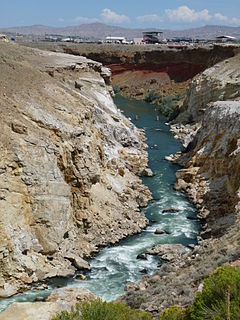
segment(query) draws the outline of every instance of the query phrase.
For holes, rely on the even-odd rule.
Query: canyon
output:
[[[83,259],[92,256],[102,247],[141,231],[149,223],[139,208],[146,206],[151,197],[151,193],[138,177],[141,173],[149,174],[146,142],[144,132],[138,129],[117,109],[112,100],[111,74],[107,66],[113,71],[113,85],[121,86],[121,94],[144,100],[150,90],[167,96],[184,92],[179,113],[171,123],[171,130],[182,143],[182,151],[166,158],[172,162],[181,166],[177,173],[176,190],[185,192],[198,210],[198,218],[201,222],[201,233],[191,251],[184,251],[179,247],[170,247],[171,259],[159,266],[153,275],[144,275],[139,283],[127,283],[124,294],[120,299],[130,306],[148,311],[156,320],[163,309],[172,305],[186,306],[191,304],[195,294],[201,287],[203,279],[218,267],[226,264],[240,265],[239,228],[240,200],[240,61],[239,48],[234,46],[195,50],[167,51],[150,50],[146,52],[142,48],[138,54],[132,48],[124,52],[103,52],[100,48],[86,52],[70,45],[58,48],[51,44],[43,44],[46,51],[1,43],[1,83],[0,87],[2,118],[0,177],[1,185],[0,201],[1,207],[0,239],[1,297],[10,296],[48,278],[59,276],[72,276],[77,269],[89,269],[88,262]],[[167,254],[161,245],[147,251],[161,255]],[[142,88],[142,94],[137,93]],[[43,49],[41,44],[36,45]]]

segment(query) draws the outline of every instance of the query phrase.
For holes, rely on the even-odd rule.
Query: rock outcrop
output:
[[[195,123],[200,122],[205,112],[206,108],[208,108],[208,104],[217,101],[236,100],[240,100],[240,72],[238,66],[240,62],[240,55],[236,55],[235,57],[225,60],[216,64],[210,68],[207,69],[199,75],[192,80],[188,89],[187,96],[183,104],[183,109],[180,114],[176,120],[177,123]]]
[[[80,288],[65,288],[56,290],[50,295],[46,302],[33,302],[35,303],[28,302],[16,303],[12,304],[9,308],[0,314],[0,320],[37,320],[51,320],[55,316],[60,313],[64,310],[71,311],[71,307],[74,307],[76,303],[93,300],[95,297],[91,292],[86,289]]]
[[[144,133],[133,126],[121,113],[114,104],[110,94],[110,72],[99,63],[84,58],[29,49],[17,45],[1,43],[0,58],[0,104],[1,110],[0,125],[1,129],[0,146],[0,297],[9,296],[30,286],[34,283],[52,277],[73,275],[76,269],[88,269],[90,265],[83,259],[97,252],[101,246],[114,243],[127,236],[138,232],[148,224],[145,216],[140,212],[139,207],[146,205],[151,196],[149,191],[137,176],[147,167],[147,154]]]
[[[206,222],[201,236],[219,236],[225,233],[227,229],[233,226],[236,222],[239,207],[240,183],[240,101],[220,101],[212,104],[207,110],[204,115],[201,126],[190,147],[190,151],[185,153],[177,160],[185,167],[177,172],[177,183],[175,188],[187,192],[191,200],[196,204],[199,209],[198,217]]]
[[[236,206],[238,202],[239,174],[239,155],[238,155],[240,128],[239,124],[240,88],[240,73],[239,69],[240,55],[217,64],[193,79],[188,91],[188,95],[184,103],[184,109],[180,115],[175,119],[176,124],[172,126],[172,131],[180,138],[183,143],[182,153],[176,157],[176,161],[184,168],[178,171],[176,189],[186,191],[190,198],[196,205],[199,210],[198,216],[203,222],[203,230],[202,234],[205,238],[211,235],[222,235],[228,227],[232,226],[234,222],[234,214]],[[186,121],[190,124],[184,125],[178,124]]]

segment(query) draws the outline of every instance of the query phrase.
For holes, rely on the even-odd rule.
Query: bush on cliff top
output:
[[[160,316],[160,320],[189,320],[190,318],[190,313],[189,309],[185,309],[183,310],[180,308],[176,306],[174,306],[170,308],[165,310]]]
[[[71,312],[63,311],[60,315],[56,316],[53,320],[152,320],[151,316],[145,312],[137,310],[134,310],[121,303],[105,302],[104,303],[101,299],[97,299],[90,302],[83,302],[76,305],[76,308],[73,308]]]
[[[210,319],[213,320],[240,320],[240,268],[235,268],[228,266],[229,267],[220,268],[214,273],[207,278],[204,282],[204,286],[202,292],[197,294],[192,308],[191,317],[192,320],[206,320]]]

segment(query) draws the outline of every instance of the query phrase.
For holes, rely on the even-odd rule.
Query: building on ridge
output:
[[[143,41],[148,44],[150,44],[161,43],[162,39],[162,36],[163,32],[157,31],[146,31],[148,32],[143,32]]]

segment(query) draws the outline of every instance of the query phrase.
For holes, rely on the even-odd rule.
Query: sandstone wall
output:
[[[179,159],[178,161],[184,167],[177,172],[177,183],[175,188],[186,191],[192,201],[196,204],[199,209],[198,216],[206,223],[203,229],[202,236],[206,237],[210,235],[215,236],[220,236],[235,224],[238,216],[240,188],[240,101],[219,101],[211,104],[204,114],[201,126],[193,140]]]
[[[1,129],[0,146],[0,297],[9,296],[37,281],[41,281],[51,277],[73,275],[76,269],[89,268],[88,263],[82,259],[98,251],[100,247],[116,242],[123,238],[140,231],[147,223],[145,216],[139,211],[139,206],[144,206],[151,197],[150,193],[137,176],[147,167],[147,154],[144,133],[138,130],[118,111],[111,97],[110,72],[100,64],[84,58],[29,49],[13,44],[0,43],[0,102],[1,110],[0,125]]]

